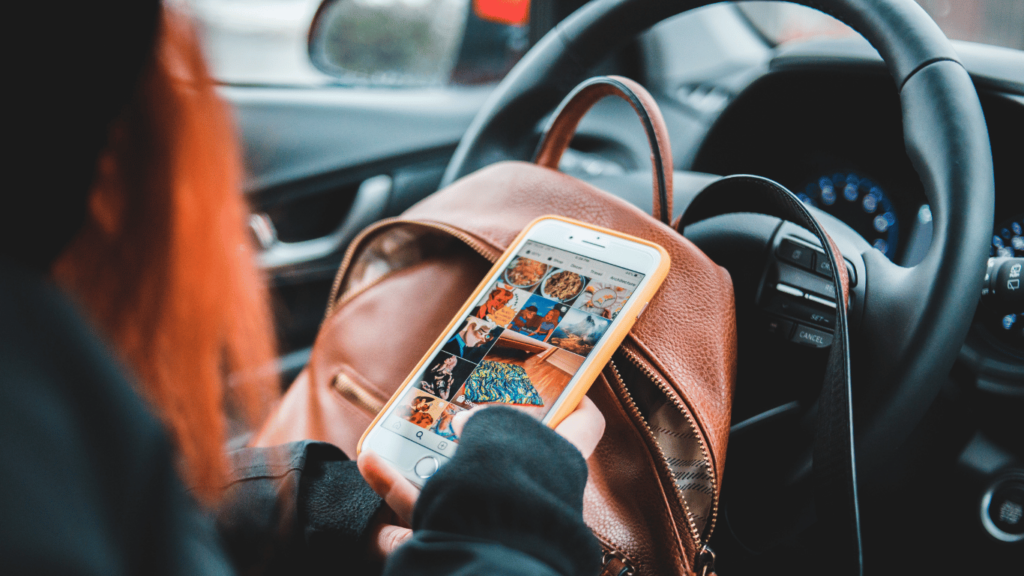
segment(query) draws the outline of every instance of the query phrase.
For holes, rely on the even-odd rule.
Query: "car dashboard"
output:
[[[717,174],[751,173],[769,177],[788,187],[805,203],[842,221],[896,264],[912,267],[925,256],[932,238],[932,214],[923,187],[903,144],[899,95],[877,55],[862,39],[813,41],[777,49],[760,74],[756,75],[714,116],[696,148],[689,170]],[[919,508],[922,516],[932,513],[926,499],[947,499],[955,511],[949,521],[967,527],[966,533],[987,565],[1006,566],[1024,538],[997,528],[999,506],[1005,507],[1005,492],[1024,486],[1010,470],[1019,470],[1024,448],[1024,427],[1019,416],[1024,396],[1024,305],[984,296],[945,389],[919,432],[904,449],[901,463],[889,464],[894,480],[886,496],[875,496],[875,505]],[[1024,199],[1020,166],[1024,155],[1024,53],[958,42],[962,60],[974,80],[987,121],[993,156],[996,198],[990,257],[1024,255]],[[910,549],[928,550],[939,541],[935,531],[918,527],[915,537],[907,538],[916,522],[901,519],[884,528],[876,521],[879,511],[867,511],[870,541],[887,538],[907,543]]]
[[[912,267],[924,258],[933,237],[932,213],[921,182],[904,146],[899,95],[877,53],[860,38],[816,40],[776,48],[763,60],[684,87],[665,85],[664,78],[648,78],[646,83],[658,86],[676,157],[677,211],[713,178],[700,175],[757,174],[783,184],[820,215],[832,216],[864,238],[864,250],[878,250],[899,266]],[[983,297],[945,388],[915,437],[902,449],[899,461],[887,464],[888,493],[871,497],[873,505],[917,510],[924,518],[934,513],[927,501],[949,501],[952,511],[948,520],[928,529],[907,518],[876,525],[879,510],[867,510],[866,530],[874,548],[890,537],[924,553],[944,537],[937,534],[953,525],[970,527],[964,532],[988,565],[1002,566],[1024,540],[993,528],[993,496],[1023,487],[1022,480],[1007,479],[1008,470],[1020,470],[1024,459],[1024,423],[1019,415],[1024,403],[1024,307],[988,296]],[[993,158],[996,198],[990,257],[1024,256],[1024,199],[1020,166],[1024,155],[1024,52],[956,42],[962,61],[975,82],[988,126]],[[757,311],[742,304],[759,297],[744,287],[759,284],[756,273],[746,278],[735,264],[728,265],[736,286],[741,350],[746,352],[739,370],[730,453],[747,460],[745,423],[794,411],[820,381],[825,355],[770,336],[776,324],[760,320]],[[599,143],[617,113],[623,127],[632,120],[629,108],[608,102],[607,109],[581,124],[578,150],[600,172],[646,174],[647,142],[622,138],[616,144]],[[635,178],[632,185],[616,187],[626,179],[590,174],[589,179],[646,207],[650,179]],[[725,521],[739,531],[739,517]],[[786,378],[765,378],[765,374],[786,374]],[[757,470],[732,470],[742,476]],[[695,106],[693,94],[704,95]]]
[[[811,41],[780,51],[772,58],[765,73],[750,83],[715,119],[700,146],[690,169],[715,174],[751,173],[769,177],[788,187],[805,203],[840,219],[896,264],[913,267],[926,255],[932,237],[932,216],[922,184],[903,145],[899,97],[877,54],[861,40]],[[965,66],[972,73],[987,121],[992,149],[996,189],[996,209],[990,257],[1024,255],[1024,197],[1021,193],[1021,160],[1024,156],[1024,53],[958,42]],[[984,297],[977,312],[965,361],[966,369],[992,389],[1002,388],[1016,396],[1024,393],[1024,307]]]
[[[661,23],[592,74],[622,74],[642,82],[657,99],[670,133],[673,153],[676,214],[705,186],[720,175],[747,173],[771,178],[793,191],[829,226],[846,226],[860,253],[876,249],[899,266],[913,266],[925,256],[933,235],[931,208],[903,141],[899,95],[877,53],[861,39],[825,39],[775,47],[729,33],[700,35],[733,14],[722,7]],[[254,230],[263,250],[261,261],[273,283],[280,314],[282,380],[288,382],[307,362],[334,273],[349,240],[372,221],[398,214],[436,189],[452,152],[492,87],[410,89],[223,87],[221,92],[233,106],[244,138]],[[917,431],[885,470],[884,493],[865,496],[865,530],[869,550],[887,549],[899,541],[908,560],[924,558],[940,546],[975,550],[931,567],[941,573],[996,565],[1020,552],[1022,541],[1010,543],[995,537],[988,514],[1006,481],[1005,470],[1024,471],[1024,310],[985,297],[942,391]],[[763,270],[746,271],[720,262],[733,273],[741,356],[730,437],[730,478],[757,477],[757,470],[741,469],[762,447],[751,441],[748,422],[770,418],[799,435],[807,422],[800,419],[820,388],[827,350],[810,348],[772,335],[754,307]],[[1024,201],[1020,173],[1024,150],[1024,52],[966,43],[954,44],[973,79],[988,123],[994,166],[996,201],[990,255],[1024,254]],[[608,98],[594,107],[580,124],[559,168],[650,211],[652,205],[649,144],[629,104]],[[729,534],[741,521],[725,504],[721,534]],[[936,501],[949,508],[942,521],[926,526],[914,518],[934,518]],[[718,541],[723,573],[728,559],[743,554]],[[864,278],[855,290],[869,290],[871,278]],[[856,308],[850,331],[856,337]],[[904,511],[894,519],[888,510]]]

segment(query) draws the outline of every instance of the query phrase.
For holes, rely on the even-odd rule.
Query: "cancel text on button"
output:
[[[792,338],[793,342],[800,344],[817,348],[825,348],[831,345],[833,337],[831,333],[807,327],[802,325],[798,325]]]

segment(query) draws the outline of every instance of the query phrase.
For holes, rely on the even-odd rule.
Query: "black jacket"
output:
[[[163,431],[94,335],[57,291],[38,278],[0,263],[0,556],[8,573],[228,575],[234,572],[353,573],[362,569],[363,534],[379,503],[338,448],[318,443],[299,443],[268,449],[246,449],[233,455],[238,475],[216,520],[224,539],[219,537],[212,519],[199,511],[174,474],[172,450]],[[508,409],[493,409],[471,419],[456,457],[427,483],[414,512],[415,537],[387,562],[387,574],[596,574],[601,550],[582,520],[582,495],[587,469],[579,453],[560,437],[526,416]]]

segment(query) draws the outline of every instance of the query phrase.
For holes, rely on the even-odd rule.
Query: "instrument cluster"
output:
[[[797,196],[806,204],[817,207],[843,221],[859,233],[875,248],[893,261],[900,246],[900,221],[895,208],[889,197],[880,184],[864,175],[853,172],[837,172],[818,176],[797,191]]]

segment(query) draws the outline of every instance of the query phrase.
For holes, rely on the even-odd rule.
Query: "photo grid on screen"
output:
[[[458,441],[451,424],[456,414],[480,404],[501,403],[526,412],[539,419],[547,413],[577,372],[643,278],[642,274],[529,240],[511,261],[499,277],[472,305],[468,316],[424,368],[417,382],[403,398],[395,415],[450,442]]]

